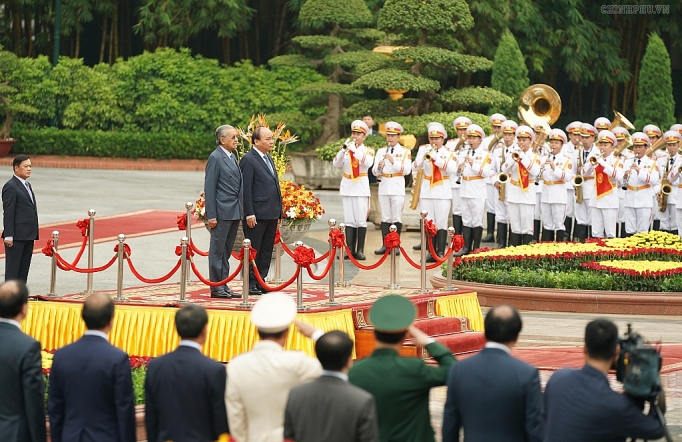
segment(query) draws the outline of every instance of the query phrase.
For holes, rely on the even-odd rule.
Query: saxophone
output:
[[[509,175],[501,171],[498,175],[498,181],[500,185],[499,188],[499,198],[498,196],[499,201],[505,201],[506,197],[506,184],[509,179]],[[503,144],[501,152],[500,170],[506,161],[505,154],[505,150],[508,148]]]
[[[664,177],[661,180],[660,195],[658,204],[658,208],[659,212],[665,212],[667,208],[667,202],[668,196],[672,190],[672,185],[668,177],[670,165],[670,161],[669,157],[666,161],[666,165]]]
[[[576,204],[583,204],[583,191],[582,186],[584,182],[584,179],[582,175],[582,171],[583,163],[582,159],[583,153],[583,146],[582,142],[579,142],[578,147],[578,165],[577,169],[576,174],[573,179],[573,183],[575,190]]]

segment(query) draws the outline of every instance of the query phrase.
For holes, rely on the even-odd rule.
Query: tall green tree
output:
[[[517,101],[521,94],[530,84],[527,67],[522,53],[516,40],[510,31],[506,31],[501,38],[495,54],[491,78],[491,84],[492,88],[502,92],[511,97],[513,101],[512,106],[491,107],[489,113],[499,112],[512,119],[516,114],[514,105]]]
[[[675,105],[673,96],[670,57],[663,41],[656,33],[652,33],[649,38],[648,44],[644,55],[642,59],[638,85],[639,100],[637,105],[635,126],[640,129],[647,124],[654,124],[665,130],[675,123],[674,111]]]

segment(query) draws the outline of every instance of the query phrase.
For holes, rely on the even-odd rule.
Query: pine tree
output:
[[[673,95],[670,57],[663,41],[656,33],[651,33],[646,50],[641,62],[641,67],[638,80],[638,100],[636,108],[636,117],[635,126],[639,131],[645,124],[655,124],[665,132],[675,121],[674,112],[675,104]]]
[[[489,113],[499,112],[503,114],[508,118],[515,118],[517,113],[515,105],[518,101],[521,94],[530,84],[528,76],[528,69],[525,63],[524,57],[514,36],[507,30],[502,35],[494,57],[494,64],[492,69],[491,82],[492,88],[512,97],[513,101],[512,106],[494,107],[490,107]]]

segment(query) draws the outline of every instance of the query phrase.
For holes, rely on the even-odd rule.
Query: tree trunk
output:
[[[273,57],[279,55],[282,43],[285,25],[286,25],[287,7],[285,2],[282,2],[281,12],[280,13],[278,26],[273,45]]]
[[[76,31],[75,50],[74,54],[74,58],[79,58],[80,45],[81,31],[82,30],[78,29]]]
[[[113,46],[114,30],[116,21],[116,17],[115,14],[112,18],[112,23],[111,27],[109,31],[109,40],[108,38],[109,44],[108,62],[111,66],[113,63]]]
[[[342,97],[338,94],[330,94],[328,97],[328,106],[326,114],[318,119],[317,122],[323,125],[322,134],[315,141],[313,145],[315,147],[321,146],[331,142],[336,141],[340,138],[340,133],[338,121],[339,120],[342,108]]]
[[[107,33],[108,23],[108,19],[105,15],[105,17],[103,17],[102,32],[100,48],[99,61],[99,63],[103,63],[106,44]]]
[[[22,31],[21,8],[19,2],[14,3],[12,12],[13,20],[13,28],[12,32],[13,36],[14,51],[17,56],[21,57],[23,56],[22,37]]]
[[[9,137],[10,133],[11,126],[13,120],[12,113],[9,109],[6,113],[6,117],[3,126],[1,131],[0,129],[0,139],[5,139]],[[6,97],[0,95],[0,102],[2,102],[5,107],[8,107],[10,104]]]
[[[230,65],[231,63],[230,49],[231,43],[229,38],[224,36],[221,40],[223,52],[223,58],[224,62],[226,65]]]
[[[114,60],[110,63],[112,64],[119,56],[119,16],[118,5],[116,5],[113,13],[113,17],[112,30],[113,28],[112,36],[112,40],[114,48]]]
[[[33,34],[32,25],[32,20],[35,14],[28,14],[28,13],[24,15],[25,27],[25,33],[28,47],[27,52],[27,57],[33,57],[33,43],[32,32]]]

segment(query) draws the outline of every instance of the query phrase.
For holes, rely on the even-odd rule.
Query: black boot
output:
[[[471,251],[474,251],[480,248],[482,235],[483,231],[483,227],[475,227],[473,230],[473,243]]]
[[[541,225],[541,221],[539,220],[534,220],[534,228],[532,236],[532,240],[535,242],[539,242],[540,238]]]
[[[402,228],[402,223],[396,222],[394,223],[393,223],[396,227],[396,231],[398,234],[400,236]],[[400,255],[400,250],[398,247],[396,250],[396,255]],[[389,227],[390,229],[390,226]]]
[[[436,260],[431,253],[431,248],[428,246],[428,242],[426,246],[427,247],[426,260],[427,263],[431,263],[436,262]],[[437,236],[433,236],[431,237],[427,237],[427,241],[430,241],[434,251],[437,255],[438,246],[437,248]]]
[[[366,237],[367,227],[359,227],[357,230],[357,248],[355,256],[356,260],[365,260],[366,258],[364,254],[364,249],[365,241]]]
[[[354,257],[355,257],[356,244],[357,234],[357,228],[351,227],[346,227],[345,230],[346,243],[349,250],[345,251]],[[345,259],[349,259],[347,254]]]
[[[382,255],[385,253],[386,249],[385,244],[384,246],[383,241],[389,232],[390,223],[383,222],[381,223],[382,239],[382,245],[380,249],[374,251],[374,254],[378,255]]]
[[[660,220],[654,220],[653,222],[653,226],[652,230],[655,231],[659,231],[660,229]]]
[[[542,232],[541,240],[544,242],[545,241],[554,241],[555,231],[546,229],[543,229]]]
[[[413,250],[417,250],[417,251],[421,250],[421,245],[420,243],[412,247]]]
[[[564,233],[566,233],[562,230],[557,230],[556,233],[556,242],[563,242],[565,239]]]
[[[670,233],[675,235],[679,235],[679,233],[677,229],[673,230],[671,230]]]
[[[491,242],[495,242],[495,237],[494,233],[495,225],[495,214],[493,213],[487,212],[487,236],[481,240],[485,243]],[[498,234],[499,236],[499,231]]]
[[[508,230],[508,224],[504,223],[497,223],[497,237],[498,247],[500,248],[504,248],[507,246]]]
[[[462,216],[458,215],[453,215],[453,225],[456,234],[462,234],[463,232],[463,225]]]
[[[590,225],[586,226],[586,231],[585,238],[593,238],[592,231],[592,227],[593,226]]]
[[[621,238],[625,238],[626,233],[625,230],[625,224],[626,223],[622,222],[620,223],[619,224],[619,237]]]
[[[533,241],[533,235],[531,234],[526,234],[522,235],[522,244],[524,245],[531,244]]]
[[[565,228],[565,238],[570,241],[572,236],[573,221],[573,217],[566,217],[565,220],[564,224]]]
[[[444,256],[445,251],[447,247],[448,237],[448,233],[446,229],[442,229],[437,231],[436,239],[437,241],[437,253],[440,259]]]
[[[588,226],[580,224],[575,225],[574,236],[574,241],[584,243],[588,233]]]
[[[469,227],[463,227],[462,235],[464,239],[464,245],[461,250],[457,252],[454,256],[458,257],[466,255],[471,251],[473,243],[473,229]]]
[[[521,235],[516,233],[510,232],[509,235],[509,246],[520,246],[521,244]]]

